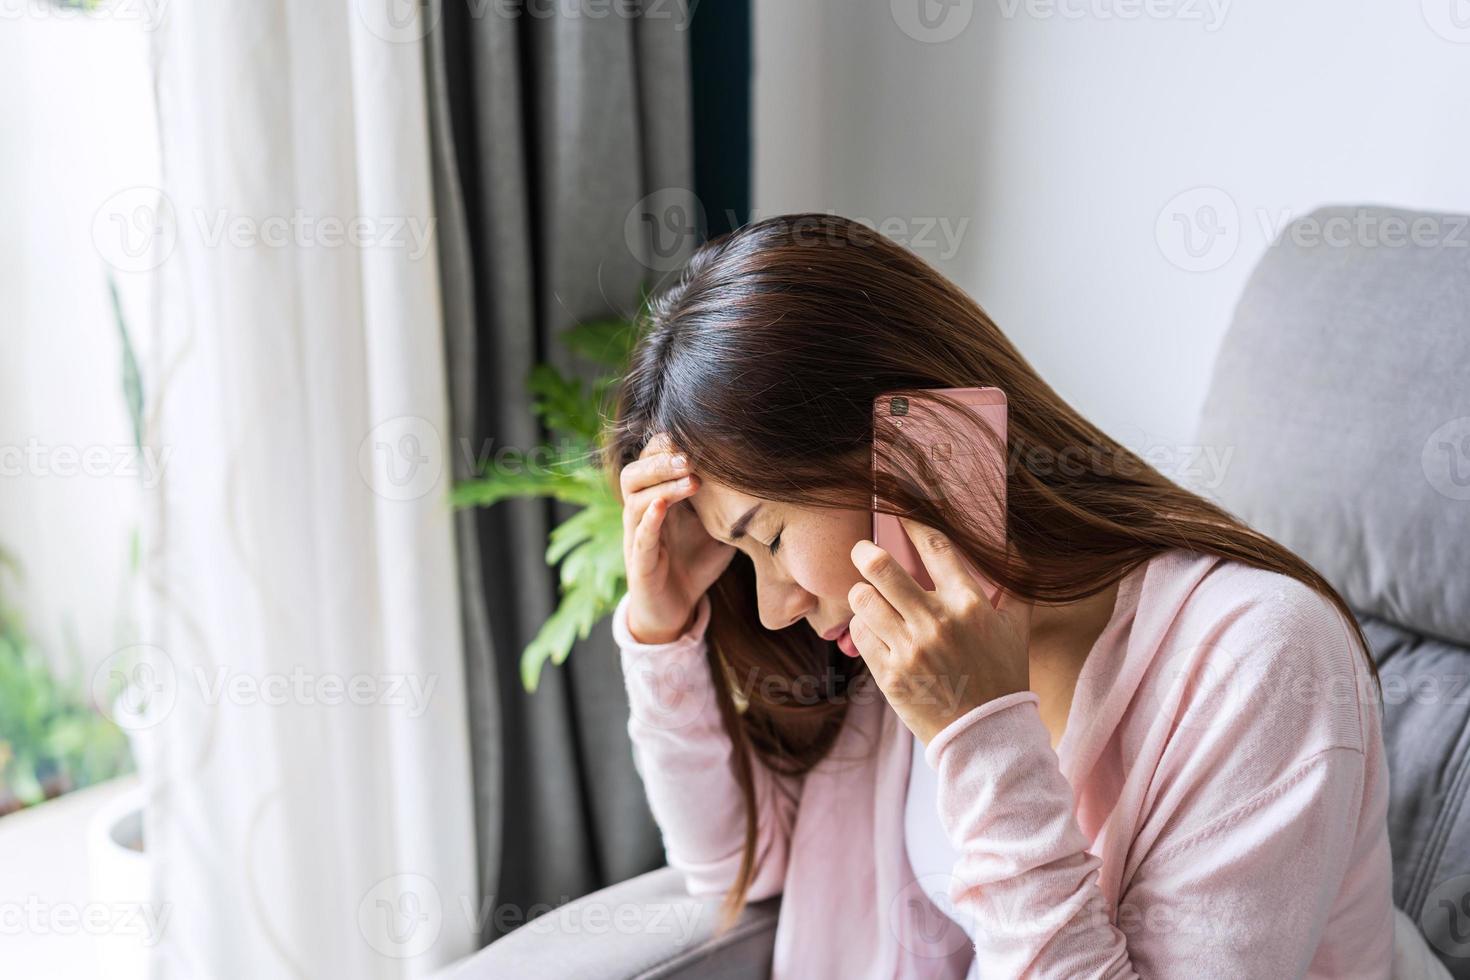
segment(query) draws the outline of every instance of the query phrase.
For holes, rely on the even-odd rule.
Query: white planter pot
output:
[[[151,877],[147,854],[143,849],[142,822],[145,794],[140,786],[129,790],[104,804],[93,816],[88,827],[87,842],[92,902],[102,904],[113,912],[109,920],[116,927],[98,936],[99,976],[105,980],[147,980],[149,957],[159,938],[157,924],[168,920],[158,916],[151,907]]]

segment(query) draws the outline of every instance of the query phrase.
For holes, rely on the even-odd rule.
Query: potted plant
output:
[[[581,508],[552,531],[545,557],[548,565],[559,566],[559,605],[521,654],[520,673],[524,689],[534,693],[544,663],[563,664],[576,639],[585,639],[596,622],[612,611],[627,588],[622,551],[622,509],[599,463],[603,427],[609,410],[609,397],[626,371],[642,317],[611,319],[575,325],[559,334],[566,348],[598,365],[601,373],[588,385],[565,376],[549,363],[538,364],[528,375],[527,387],[533,398],[532,408],[552,438],[527,452],[515,452],[453,488],[452,505],[489,507],[505,499],[524,497],[553,498]]]
[[[0,587],[0,816],[128,771],[130,765],[127,738],[90,700],[79,681],[59,679],[30,637],[18,612],[5,601],[5,590]],[[0,577],[17,572],[13,561],[0,551]]]
[[[144,845],[145,790],[140,786],[134,786],[106,801],[89,819],[86,834],[90,895],[92,902],[112,908],[124,907],[141,909],[153,903],[151,873]],[[99,964],[108,980],[143,980],[148,976],[150,949],[159,937],[142,931],[128,930],[104,933],[96,937]]]

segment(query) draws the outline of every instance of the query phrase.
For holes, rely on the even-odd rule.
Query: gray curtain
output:
[[[638,236],[667,215],[640,213],[650,199],[677,215],[692,213],[692,161],[687,36],[684,4],[660,3],[657,16],[546,16],[550,3],[510,17],[505,4],[433,0],[427,44],[439,240],[451,385],[456,477],[468,476],[474,456],[511,446],[528,449],[542,439],[523,382],[534,363],[548,359],[566,373],[591,376],[560,347],[558,332],[576,322],[634,310],[641,285],[651,285],[695,244],[696,233],[650,242]],[[458,525],[473,752],[481,909],[487,912],[480,939],[487,943],[522,923],[532,904],[555,905],[665,863],[659,832],[649,813],[626,733],[628,703],[606,619],[561,667],[547,666],[535,694],[526,694],[517,675],[520,653],[556,605],[556,578],[543,559],[550,529],[574,511],[542,501],[511,501],[459,514]],[[619,5],[587,5],[589,10],[616,11]]]

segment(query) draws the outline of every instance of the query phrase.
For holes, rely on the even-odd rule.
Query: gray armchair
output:
[[[1365,627],[1383,676],[1392,784],[1389,818],[1395,867],[1394,901],[1427,936],[1433,951],[1455,977],[1470,978],[1470,593],[1470,234],[1464,217],[1362,208],[1325,208],[1291,224],[1258,264],[1241,299],[1218,359],[1196,442],[1233,451],[1219,485],[1197,488],[1302,555],[1343,592]],[[689,897],[677,872],[666,867],[595,892],[527,924],[469,958],[447,975],[458,980],[489,978],[723,978],[747,980],[768,977],[779,896],[748,907],[736,929],[718,941],[710,939],[719,899]]]
[[[1425,934],[1433,951],[1454,977],[1470,978],[1470,745],[1470,239],[1470,218],[1368,207],[1320,208],[1287,228],[1252,273],[1215,366],[1197,443],[1235,450],[1216,497],[1236,514],[1299,553],[1342,592],[1365,629],[1382,677],[1391,793],[1388,816],[1394,865],[1394,902]]]
[[[690,897],[678,871],[666,866],[586,895],[528,922],[442,974],[441,980],[668,980],[697,977],[703,980],[763,980],[769,976],[780,896],[747,905],[736,924],[721,938],[712,938],[720,897]]]

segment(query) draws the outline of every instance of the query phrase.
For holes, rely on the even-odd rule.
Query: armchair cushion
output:
[[[666,866],[589,894],[544,913],[438,975],[439,980],[503,980],[507,978],[597,978],[601,980],[675,980],[680,977],[703,980],[762,980],[769,977],[780,896],[747,905],[734,926],[722,937],[712,938],[722,896],[690,896],[678,871]]]

